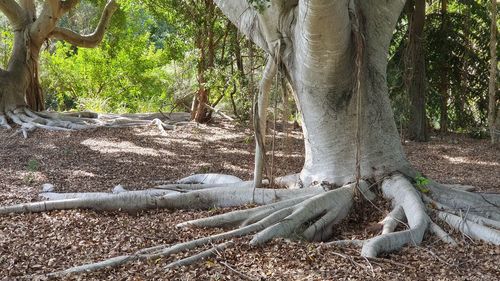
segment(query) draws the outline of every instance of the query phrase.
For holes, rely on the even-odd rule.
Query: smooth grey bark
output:
[[[395,24],[405,1],[387,1],[382,4],[376,1],[327,1],[311,0],[296,2],[295,6],[284,5],[285,1],[273,1],[264,16],[254,17],[259,28],[243,29],[243,33],[251,31],[251,38],[266,39],[266,45],[257,40],[258,45],[282,62],[283,68],[293,87],[303,119],[303,127],[305,142],[305,163],[300,177],[302,186],[308,186],[315,182],[325,181],[337,186],[341,186],[355,179],[356,129],[360,126],[361,177],[366,178],[377,178],[395,171],[406,169],[407,164],[401,147],[387,93],[386,73],[388,48]],[[352,30],[354,14],[359,14],[360,22],[364,22],[361,31],[364,38],[362,65],[355,66],[356,48]],[[358,125],[356,81],[356,70],[360,70],[361,117]],[[246,1],[218,1],[219,6],[231,19],[235,20],[234,9],[227,9],[227,4]],[[278,20],[266,18],[266,14],[279,15]],[[241,19],[236,25],[246,27],[250,25]]]

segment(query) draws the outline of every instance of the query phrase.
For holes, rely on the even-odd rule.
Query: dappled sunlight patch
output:
[[[161,156],[167,154],[176,155],[166,150],[157,150],[150,148],[146,148],[138,146],[130,142],[126,141],[117,142],[104,139],[86,139],[81,144],[86,146],[92,150],[97,151],[101,153],[129,153],[148,156]]]
[[[452,157],[447,155],[443,155],[443,158],[447,160],[451,163],[456,164],[474,164],[490,166],[500,166],[500,163],[497,162],[483,161],[474,160],[466,157]]]
[[[96,175],[94,173],[81,170],[75,170],[71,171],[72,176],[79,177],[95,177]]]

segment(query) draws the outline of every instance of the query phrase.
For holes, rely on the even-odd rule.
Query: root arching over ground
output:
[[[51,131],[70,131],[92,129],[100,127],[118,128],[140,126],[156,126],[163,134],[167,130],[173,129],[178,125],[189,120],[188,114],[126,114],[122,115],[116,114],[99,114],[91,112],[75,112],[61,113],[45,111],[46,112],[35,112],[23,106],[0,114],[0,128],[9,129],[13,129],[12,124],[16,124],[19,128],[17,131],[27,138],[29,133],[37,129],[43,129]]]
[[[173,245],[160,245],[140,250],[130,255],[125,255],[48,274],[48,276],[58,276],[119,266],[128,262],[166,257],[186,251],[193,254],[187,258],[174,261],[166,266],[170,268],[194,263],[215,254],[232,245],[232,238],[252,236],[250,245],[262,245],[277,237],[314,241],[329,241],[336,226],[342,222],[357,204],[372,204],[376,196],[381,196],[392,203],[393,209],[380,223],[380,234],[366,240],[348,240],[327,242],[338,245],[353,245],[361,247],[361,255],[372,259],[383,253],[395,251],[407,245],[419,245],[428,231],[446,243],[455,244],[455,239],[430,218],[439,220],[467,237],[500,245],[500,195],[473,193],[444,187],[432,181],[423,193],[413,186],[412,181],[402,174],[391,175],[377,182],[361,181],[358,186],[354,183],[332,189],[325,182],[300,189],[279,189],[261,188],[254,190],[252,181],[247,182],[231,176],[212,174],[190,176],[175,183],[158,186],[152,189],[137,191],[129,191],[120,186],[114,188],[112,193],[57,193],[47,188],[41,195],[46,201],[0,207],[0,214],[43,212],[54,210],[71,209],[117,210],[135,212],[146,209],[166,208],[171,209],[209,209],[215,207],[232,207],[252,204],[254,207],[181,223],[177,227],[232,227],[225,232]],[[196,252],[197,248],[207,246],[211,249]]]

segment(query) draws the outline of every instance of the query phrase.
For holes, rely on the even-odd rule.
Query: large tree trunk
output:
[[[43,97],[38,77],[38,50],[37,46],[33,45],[26,35],[30,27],[29,25],[22,30],[14,31],[14,45],[12,54],[6,71],[1,72],[0,86],[0,112],[4,112],[13,110],[19,107],[28,107],[36,111],[43,110],[44,106]]]
[[[387,52],[388,39],[393,29],[378,30],[378,35],[370,32],[370,27],[378,26],[382,28],[386,24],[393,24],[377,18],[373,6],[369,3],[359,3],[359,10],[350,12],[358,13],[359,23],[366,22],[364,26],[359,27],[365,39],[364,46],[357,46],[353,37],[352,22],[356,20],[349,13],[347,6],[348,1],[334,1],[326,7],[305,7],[298,12],[299,23],[304,23],[301,33],[295,33],[296,52],[287,66],[303,117],[303,127],[305,143],[305,162],[301,175],[302,184],[307,186],[312,183],[325,181],[336,186],[340,186],[355,180],[357,141],[357,131],[359,126],[360,173],[362,178],[376,178],[398,170],[404,170],[407,164],[401,146],[390,105],[386,80]],[[322,13],[332,13],[336,14],[325,22]],[[330,26],[341,32],[332,34]],[[356,65],[356,58],[361,55],[360,65]],[[380,31],[389,33],[380,36]]]
[[[409,42],[406,55],[407,57],[405,61],[406,65],[405,67],[407,82],[407,91],[411,101],[408,132],[409,139],[417,141],[428,141],[427,121],[425,107],[426,86],[425,63],[425,59],[423,46],[423,42],[425,18],[425,10],[426,4],[424,0],[410,1],[409,22],[410,26],[409,31]]]

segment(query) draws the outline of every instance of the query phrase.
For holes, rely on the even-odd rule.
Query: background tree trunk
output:
[[[405,63],[405,73],[407,88],[407,92],[410,98],[411,105],[410,110],[408,133],[408,137],[412,140],[419,141],[428,141],[427,121],[425,108],[426,92],[425,58],[423,44],[424,37],[425,14],[426,5],[425,0],[411,0],[409,4],[409,37]]]
[[[500,142],[500,108],[498,108],[497,95],[497,31],[498,33],[497,24],[497,0],[491,0],[491,27],[490,50],[490,56],[491,54],[490,63],[490,70],[489,93],[489,111],[488,118],[492,143],[495,144]]]
[[[17,1],[0,1],[0,11],[7,16],[14,31],[14,42],[13,51],[6,70],[0,70],[0,115],[22,107],[37,111],[44,110],[44,99],[39,80],[39,55],[41,47],[46,40],[53,38],[66,41],[76,46],[85,47],[95,47],[102,39],[112,16],[118,7],[115,0],[109,0],[104,9],[97,27],[94,32],[88,35],[81,35],[68,29],[58,27],[57,23],[61,16],[71,10],[79,2],[75,0],[69,1],[44,1],[41,6],[37,15],[37,2],[33,0]]]
[[[440,117],[440,131],[444,133],[448,132],[448,118],[449,82],[449,68],[445,59],[442,63],[440,82],[440,96],[441,100]],[[444,43],[443,41],[441,52],[442,57],[444,58],[447,56],[443,55],[448,51],[446,44],[446,37],[448,26],[447,9],[448,11],[448,0],[441,0],[441,34],[443,37]]]

